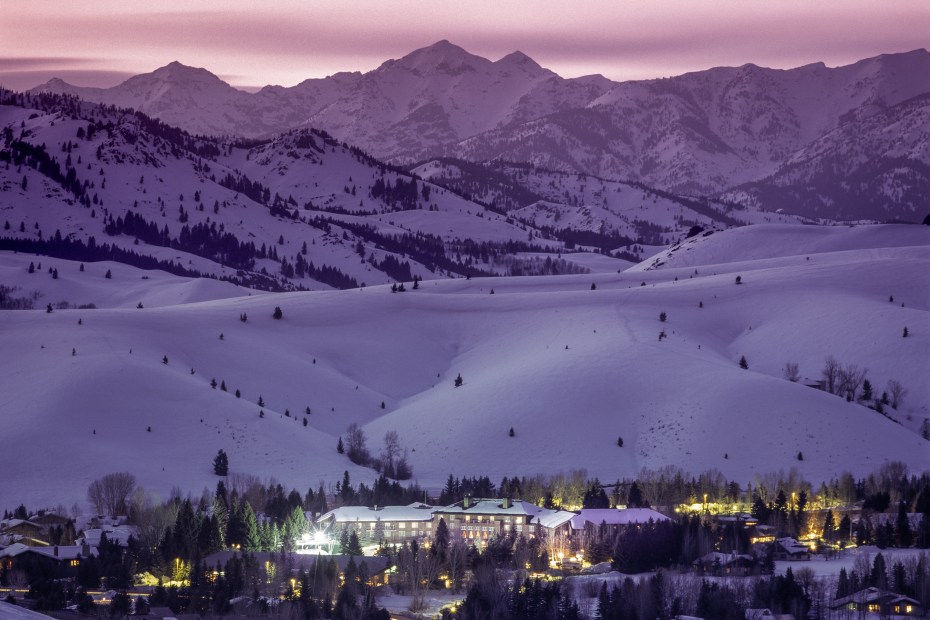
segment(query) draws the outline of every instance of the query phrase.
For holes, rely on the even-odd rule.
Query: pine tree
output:
[[[902,499],[899,503],[898,515],[896,521],[894,534],[895,542],[895,546],[905,548],[910,547],[913,543],[913,535],[909,521],[905,503]]]
[[[510,427],[509,432],[509,437],[513,437],[515,436],[515,432],[513,427]]]
[[[659,320],[662,322],[666,322],[667,318],[667,316],[666,312],[662,311],[659,315]]]
[[[167,356],[165,355],[163,358],[162,363],[165,365],[167,365],[169,361]]]
[[[279,320],[283,318],[283,313],[280,307],[276,306],[274,311],[273,314],[273,318],[277,320]]]
[[[459,387],[463,384],[463,380],[460,373],[459,373],[456,378],[454,382],[454,387]]]
[[[623,447],[624,444],[622,436],[619,436],[617,440],[617,446],[619,447]]]
[[[903,328],[903,332],[902,336],[906,339],[909,335],[909,331],[907,327],[906,326]]]
[[[214,474],[220,476],[224,476],[228,475],[228,457],[224,450],[220,449],[214,459],[213,466]]]
[[[748,369],[748,363],[745,357],[746,356],[741,356],[740,360],[739,361],[739,367],[743,369]]]
[[[111,270],[108,269],[105,275],[105,278],[108,279],[112,279],[112,275]]]
[[[340,454],[344,454],[345,451],[343,442],[342,437],[339,437],[337,444],[337,452]]]

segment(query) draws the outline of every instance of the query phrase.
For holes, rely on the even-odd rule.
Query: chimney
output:
[[[89,557],[90,555],[90,545],[86,543],[85,543],[81,545],[81,555],[85,557]]]
[[[507,497],[503,498],[502,508],[505,509],[509,509],[511,506],[511,499],[510,497]]]
[[[471,496],[466,494],[463,500],[463,509],[467,509],[471,507]]]
[[[55,545],[54,548],[54,556],[57,557],[58,557],[59,553],[59,549],[58,545]]]

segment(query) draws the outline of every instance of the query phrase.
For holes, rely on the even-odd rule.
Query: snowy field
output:
[[[636,474],[644,467],[680,466],[693,473],[713,468],[744,484],[762,473],[793,468],[815,483],[847,470],[861,477],[888,460],[903,460],[913,472],[930,469],[930,445],[916,433],[930,403],[930,227],[890,225],[858,228],[747,227],[696,238],[654,270],[646,263],[627,272],[545,277],[424,281],[418,290],[393,295],[387,287],[301,293],[254,293],[212,281],[195,281],[108,264],[79,264],[28,255],[0,254],[0,284],[20,288],[14,295],[38,293],[35,311],[0,311],[0,417],[2,432],[0,506],[83,503],[89,482],[112,471],[132,471],[146,489],[163,497],[174,487],[197,494],[217,483],[210,466],[218,448],[228,452],[232,473],[271,477],[299,490],[334,483],[348,470],[354,483],[374,480],[375,472],[355,466],[335,450],[338,436],[353,422],[362,424],[375,455],[386,431],[397,430],[419,484],[438,489],[450,474],[500,477],[583,469],[605,481]],[[909,390],[893,421],[861,405],[782,378],[785,362],[797,362],[802,377],[818,378],[826,356],[865,368],[878,393],[894,378]],[[46,302],[94,303],[98,309],[44,311]],[[29,261],[42,262],[41,272],[27,274]],[[46,271],[52,264],[60,273],[56,281]],[[284,319],[271,318],[278,305]]]

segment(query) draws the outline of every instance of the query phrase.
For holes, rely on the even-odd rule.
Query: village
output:
[[[874,544],[863,532],[884,531],[893,538],[881,545],[926,547],[926,515],[902,512],[896,524],[892,514],[848,510],[840,519],[829,513],[808,512],[804,520],[812,526],[799,528],[797,507],[765,522],[750,512],[725,511],[724,506],[705,500],[664,513],[633,500],[638,505],[568,509],[543,507],[521,499],[472,497],[441,506],[418,501],[406,505],[342,505],[324,512],[295,510],[270,544],[247,537],[237,543],[229,531],[217,542],[207,543],[223,509],[215,503],[186,550],[182,542],[159,541],[158,550],[139,550],[145,531],[125,516],[93,516],[79,519],[48,509],[26,515],[22,510],[0,521],[0,595],[6,603],[31,607],[61,617],[133,617],[159,619],[273,615],[291,618],[293,604],[310,605],[307,617],[374,617],[381,600],[393,605],[392,617],[455,617],[468,592],[482,581],[483,561],[510,578],[573,587],[576,607],[583,618],[587,606],[604,604],[597,597],[629,575],[655,575],[657,568],[706,588],[706,583],[751,583],[763,577],[802,583],[798,596],[808,602],[793,604],[812,618],[927,617],[927,554],[916,555],[906,570],[918,573],[906,578],[904,564],[868,565],[869,554],[857,555],[861,545]],[[746,607],[745,620],[800,618],[784,608]],[[363,605],[350,614],[337,605],[348,587]],[[686,598],[677,599],[664,617],[689,617]],[[174,533],[169,526],[165,538],[184,538],[179,524],[191,502],[179,507]],[[277,531],[273,517],[259,512],[252,525]],[[227,512],[226,529],[234,529],[232,514]],[[864,556],[868,575],[858,575]]]

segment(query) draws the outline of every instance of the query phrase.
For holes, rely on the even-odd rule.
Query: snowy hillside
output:
[[[506,212],[512,218],[536,228],[551,231],[560,239],[595,245],[611,250],[620,246],[641,254],[643,246],[668,244],[680,239],[693,226],[705,227],[743,225],[755,223],[798,223],[806,220],[800,217],[752,208],[744,208],[717,200],[685,198],[637,184],[606,180],[581,173],[566,173],[506,163],[477,164],[453,159],[436,159],[419,165],[412,170],[423,178]]]
[[[926,378],[930,372],[930,227],[896,226],[843,227],[751,226],[691,238],[658,269],[559,277],[425,280],[417,290],[393,295],[385,286],[347,291],[267,293],[228,298],[231,288],[198,291],[199,303],[157,306],[193,283],[162,274],[115,269],[111,280],[99,276],[104,266],[24,255],[2,253],[2,281],[22,293],[40,291],[35,310],[0,311],[4,353],[0,375],[5,450],[0,451],[0,470],[17,472],[1,492],[8,505],[21,501],[31,505],[82,500],[88,481],[114,470],[131,470],[145,487],[164,495],[174,485],[197,492],[216,483],[209,467],[218,448],[229,452],[231,472],[270,476],[299,489],[335,482],[347,469],[355,482],[373,479],[373,472],[355,467],[334,448],[350,422],[362,423],[375,454],[386,431],[397,430],[419,482],[438,488],[449,474],[507,476],[583,468],[604,480],[635,475],[642,467],[677,465],[695,473],[714,467],[733,479],[749,481],[759,473],[795,467],[811,481],[829,478],[844,469],[862,475],[888,459],[904,460],[914,471],[930,468],[930,449],[916,431],[930,410]],[[897,409],[884,409],[901,424],[865,406],[782,377],[785,362],[797,362],[802,377],[817,379],[828,355],[863,368],[879,393],[892,378],[909,390]],[[144,276],[165,292],[140,309],[119,291]],[[99,308],[45,311],[45,303],[68,298],[75,304],[96,298]],[[60,459],[36,458],[37,450],[67,455]],[[42,269],[29,274],[28,263],[41,260]],[[276,305],[284,311],[281,321],[271,318]]]
[[[62,257],[133,262],[133,258],[111,252],[101,255],[61,253],[62,241],[113,245],[121,251],[175,263],[174,272],[183,275],[209,274],[260,288],[343,288],[449,274],[504,274],[526,272],[516,253],[565,250],[565,243],[448,191],[381,163],[317,130],[298,130],[264,143],[238,145],[206,139],[196,139],[139,115],[106,110],[71,99],[16,99],[0,107],[0,185],[4,198],[0,203],[1,236],[45,244],[37,247],[10,246],[29,251],[54,252],[47,244],[54,243]]]

